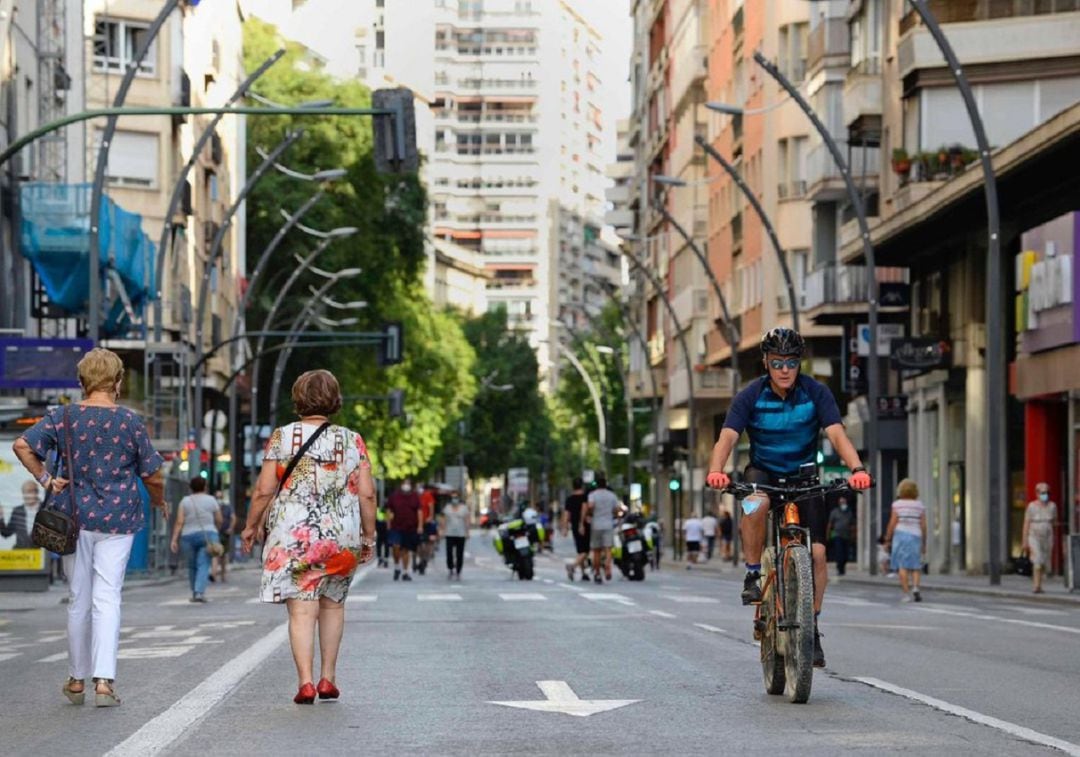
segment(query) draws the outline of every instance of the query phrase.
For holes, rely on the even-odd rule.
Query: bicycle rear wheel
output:
[[[778,640],[777,619],[775,609],[775,581],[770,582],[766,580],[767,586],[763,595],[760,607],[760,653],[765,689],[769,695],[779,695],[785,691],[785,664],[783,655],[778,651],[777,644]],[[775,563],[774,549],[770,547],[762,554],[762,565],[767,567],[768,572],[774,569]]]
[[[805,703],[809,698],[812,685],[814,638],[813,587],[812,565],[809,551],[804,544],[786,548],[783,560],[784,612],[785,654],[784,660],[786,681],[785,694],[792,703]]]

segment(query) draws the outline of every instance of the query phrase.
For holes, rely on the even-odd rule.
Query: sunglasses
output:
[[[790,370],[795,370],[799,368],[801,364],[800,360],[795,358],[791,358],[786,360],[778,359],[773,359],[768,361],[769,366],[772,370],[776,370],[778,371],[786,368]]]

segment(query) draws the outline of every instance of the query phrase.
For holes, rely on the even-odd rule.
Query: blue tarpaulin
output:
[[[44,286],[50,301],[75,316],[87,316],[89,293],[89,224],[91,184],[28,183],[21,186],[21,253],[31,262]],[[142,215],[126,211],[107,197],[103,197],[99,217],[99,247],[102,292],[111,269],[118,274],[127,297],[136,313],[141,313],[145,302],[151,298],[155,289],[154,270],[155,246],[141,229]],[[106,335],[117,335],[131,326],[126,317],[117,317],[115,306],[104,324]]]

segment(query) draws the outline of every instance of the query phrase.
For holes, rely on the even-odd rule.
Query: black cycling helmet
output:
[[[761,349],[762,355],[775,354],[783,356],[802,356],[805,348],[805,342],[799,333],[789,328],[777,327],[766,332],[761,341]]]

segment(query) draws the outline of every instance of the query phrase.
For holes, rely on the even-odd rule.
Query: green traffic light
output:
[[[669,490],[674,491],[679,491],[681,487],[681,482],[677,479],[671,479],[669,482]]]

